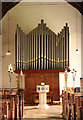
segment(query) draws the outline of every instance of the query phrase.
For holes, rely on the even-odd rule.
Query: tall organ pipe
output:
[[[69,40],[69,28],[67,24],[64,27],[57,35],[51,30],[47,27],[43,20],[41,20],[41,24],[38,24],[38,27],[37,27],[31,31],[28,35],[25,34],[17,24],[17,48],[16,46],[17,50],[17,63],[16,61],[17,69],[19,70],[26,69],[30,70],[31,69],[37,70],[38,69],[44,69],[42,70],[49,69],[65,69],[68,65],[69,59],[68,52],[69,46],[68,48]]]

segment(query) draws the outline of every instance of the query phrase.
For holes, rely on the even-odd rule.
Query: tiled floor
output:
[[[61,119],[62,120],[62,115],[61,115],[62,114],[62,106],[61,105],[52,105],[52,106],[49,106],[49,108],[46,109],[44,108],[44,109],[38,109],[37,106],[26,106],[24,107],[24,118],[27,118],[28,119],[28,118],[44,118],[45,120],[51,119],[51,120],[53,119],[54,120],[55,119],[55,120],[60,120]],[[46,119],[45,118],[46,118]],[[39,120],[39,119],[38,119]],[[64,120],[64,119],[63,119]]]

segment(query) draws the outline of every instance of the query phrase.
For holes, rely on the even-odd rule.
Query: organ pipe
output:
[[[68,52],[69,46],[68,48],[69,40],[69,28],[67,23],[61,31],[59,32],[61,33],[56,34],[50,29],[47,27],[43,20],[41,20],[41,24],[38,24],[38,27],[37,27],[31,31],[31,32],[26,35],[18,25],[17,26],[16,34],[17,34],[16,51],[17,51],[16,58],[16,66],[17,70],[21,70],[25,69],[29,70],[33,69],[34,70],[41,69],[45,70],[46,69],[65,69],[68,65],[69,60],[68,57],[69,57]]]
[[[46,43],[47,39],[46,30],[46,24],[44,24],[44,28],[43,28],[44,30],[43,34],[44,32],[43,37],[43,60],[44,66],[43,64],[43,69],[46,69]]]
[[[46,47],[46,61],[47,65],[46,63],[46,69],[48,69],[48,65],[49,61],[48,62],[49,58],[48,60],[49,56],[49,30],[50,29],[46,28],[47,35],[46,44],[47,42]]]

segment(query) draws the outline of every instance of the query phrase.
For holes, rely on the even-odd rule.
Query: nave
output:
[[[77,120],[83,120],[83,76],[82,63],[83,59],[81,56],[82,51],[81,44],[83,45],[82,39],[83,25],[83,16],[78,12],[79,11],[66,3],[60,3],[53,2],[55,3],[39,3],[35,4],[26,2],[27,3],[20,3],[11,10],[7,9],[7,13],[2,19],[2,54],[0,57],[1,61],[0,62],[2,65],[1,70],[2,68],[2,74],[0,71],[0,75],[3,79],[0,82],[2,81],[0,91],[0,116],[0,120],[9,119],[21,120],[22,119],[32,119],[36,118],[41,119],[56,119]],[[50,106],[48,109],[42,108],[36,108],[37,106],[42,100]],[[44,87],[46,91],[45,95],[45,99],[39,95],[39,89],[45,92]],[[62,97],[62,104],[58,105],[54,105],[54,101],[59,101]],[[77,51],[80,50],[80,54],[76,55],[75,50]],[[50,89],[45,88],[41,83],[45,83],[45,85]],[[68,73],[67,68],[71,69],[71,73]],[[3,6],[3,9],[7,8]],[[7,53],[13,53],[9,55]],[[69,77],[68,74],[72,74]],[[80,76],[81,78],[82,80],[80,80]],[[36,87],[40,85],[40,87]]]
[[[64,120],[62,116],[62,105],[52,105],[50,106],[49,104],[49,108],[45,109],[38,109],[37,106],[24,106],[24,117],[22,118],[39,118],[37,119],[42,118],[43,118],[47,120],[49,119],[53,119],[60,120],[58,119]]]
[[[23,89],[11,89],[11,95],[10,93],[10,89],[3,89],[1,90],[0,88],[0,120],[9,119],[14,120],[12,119],[19,120],[17,119],[21,120],[33,118],[38,118],[38,119],[42,118],[47,119],[54,119],[58,120],[58,119],[75,120],[82,120],[83,118],[83,94],[81,93],[74,93],[73,91],[71,92],[63,90],[62,93],[62,103],[58,102],[60,101],[54,102],[54,100],[52,104],[48,104],[48,105],[47,109],[43,104],[43,109],[41,104],[42,103],[39,103],[41,106],[40,108],[38,104],[25,104],[24,101],[24,93]]]

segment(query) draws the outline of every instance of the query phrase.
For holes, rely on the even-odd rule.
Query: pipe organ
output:
[[[69,60],[69,28],[67,24],[64,27],[61,31],[60,33],[56,34],[51,30],[47,27],[43,20],[41,20],[41,24],[39,24],[37,25],[39,26],[34,29],[27,35],[23,32],[21,28],[17,25],[16,36],[16,69],[19,70],[39,70],[44,69],[42,70],[49,69],[64,69],[68,66]]]

